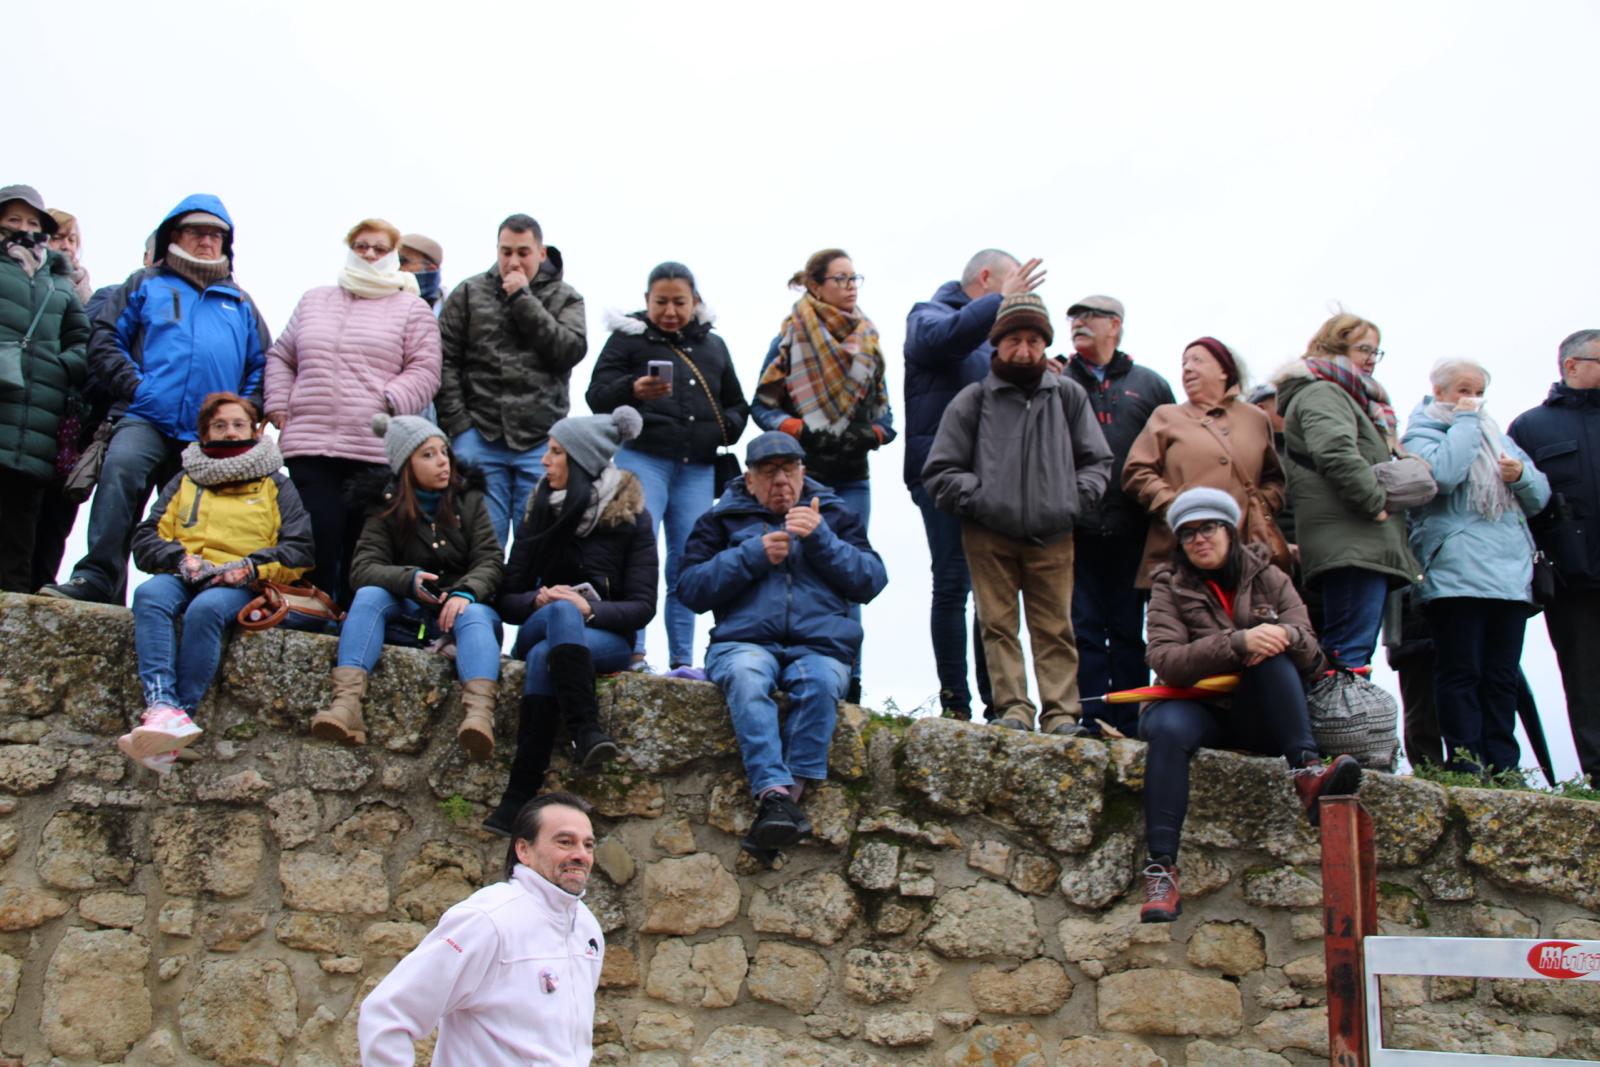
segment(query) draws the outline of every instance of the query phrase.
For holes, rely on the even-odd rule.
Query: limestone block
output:
[[[195,788],[196,799],[205,802],[214,802],[241,805],[255,805],[273,794],[276,786],[258,772],[252,769],[229,775],[205,779],[197,782]]]
[[[613,944],[607,944],[605,951],[599,983],[601,988],[634,988],[640,984],[641,976],[639,961],[633,950],[624,946]]]
[[[1144,968],[1106,976],[1097,983],[1097,1013],[1101,1028],[1122,1032],[1174,1036],[1228,1036],[1238,1032],[1242,1024],[1242,1001],[1238,986],[1223,979],[1166,969]]]
[[[630,1037],[631,1047],[637,1051],[673,1049],[687,1051],[692,1047],[694,1034],[694,1021],[681,1014],[659,1011],[643,1010],[636,1019]]]
[[[1275,1052],[1291,1049],[1303,1050],[1325,1059],[1329,1056],[1329,1039],[1327,1009],[1322,1006],[1275,1012],[1254,1025],[1255,1035],[1267,1048]]]
[[[1531,1014],[1560,1014],[1600,1021],[1600,985],[1593,982],[1556,982],[1541,980],[1495,980],[1490,983],[1491,995],[1495,1002],[1513,1010]]]
[[[1326,962],[1324,956],[1320,951],[1296,959],[1284,965],[1283,970],[1286,977],[1293,986],[1300,989],[1320,989],[1326,986]],[[1387,999],[1384,1006],[1388,1006]]]
[[[299,851],[282,853],[279,859],[279,875],[283,890],[284,907],[303,911],[375,915],[387,912],[390,903],[388,882],[383,868],[382,857],[376,852],[364,850],[350,856],[343,856]]]
[[[1140,921],[1140,904],[1131,902],[1094,917],[1070,917],[1061,921],[1056,929],[1063,948],[1063,958],[1069,962],[1112,959],[1136,944],[1162,944],[1171,941],[1171,924],[1145,924]]]
[[[316,839],[320,832],[320,814],[315,794],[303,786],[279,792],[265,802],[269,812],[269,826],[281,850],[288,850]]]
[[[1004,842],[995,840],[980,840],[972,843],[968,850],[967,859],[967,866],[1004,879],[1008,871],[1011,847]]]
[[[594,853],[594,863],[616,886],[626,885],[634,876],[636,869],[635,861],[624,845],[614,837],[608,837],[597,846]]]
[[[364,968],[364,962],[361,957],[345,956],[323,957],[318,962],[320,969],[329,974],[336,975],[351,975],[359,973]]]
[[[189,961],[189,957],[179,956],[171,956],[160,959],[158,966],[158,977],[163,981],[170,981],[178,976],[187,965]]]
[[[165,902],[158,914],[157,925],[160,932],[169,936],[186,938],[193,936],[195,917],[194,900],[175,898]]]
[[[607,935],[628,925],[630,921],[628,907],[630,901],[623,891],[606,880],[591,878],[586,889],[584,902]]]
[[[858,948],[845,953],[843,983],[847,993],[869,1004],[878,1004],[889,1000],[910,1001],[932,986],[942,969],[939,963],[925,952],[908,953]]]
[[[793,1036],[771,1028],[740,1025],[718,1027],[690,1060],[690,1067],[887,1067],[885,1062],[865,1052],[828,1045],[812,1039]]]
[[[888,833],[915,842],[937,848],[960,848],[962,843],[960,837],[948,827],[936,822],[921,822],[899,811],[886,808],[875,815],[863,817],[856,826],[856,832],[861,834]]]
[[[683,856],[692,854],[697,848],[691,826],[686,818],[676,817],[666,821],[662,826],[658,827],[652,837],[652,842],[657,848],[671,856]]]
[[[352,815],[335,826],[332,833],[332,843],[336,852],[346,853],[366,848],[385,854],[398,838],[409,831],[413,825],[413,818],[405,811],[384,801],[364,803]]]
[[[178,1018],[185,1045],[190,1051],[229,1067],[281,1063],[288,1041],[298,1030],[296,991],[287,967],[279,960],[248,958],[204,961],[200,974],[179,1007]]]
[[[906,1047],[926,1044],[932,1041],[934,1034],[934,1021],[932,1015],[918,1011],[909,1011],[870,1016],[864,1020],[862,1037],[872,1044],[889,1047]]]
[[[752,998],[781,1006],[801,1015],[812,1013],[827,992],[829,983],[829,969],[827,959],[814,951],[778,941],[763,941],[758,945],[747,979],[747,987]]]
[[[853,884],[870,891],[884,891],[893,889],[897,885],[900,850],[899,846],[877,841],[867,841],[855,850],[848,869],[848,878]]]
[[[1254,907],[1295,908],[1320,907],[1322,903],[1322,891],[1319,877],[1295,867],[1280,867],[1275,869],[1251,871],[1244,876],[1242,889],[1245,902]]]
[[[4,1023],[14,1011],[18,987],[20,982],[22,963],[15,957],[0,951],[0,1026]]]
[[[839,1038],[851,1038],[859,1034],[861,1027],[860,1019],[855,1015],[846,1013],[842,1014],[820,1013],[807,1016],[805,1020],[806,1030],[810,1036],[820,1041],[828,1041]]]
[[[1386,867],[1413,867],[1419,865],[1440,840],[1447,825],[1449,802],[1445,789],[1435,783],[1409,775],[1369,774],[1364,776],[1359,793],[1361,803],[1373,819],[1375,845],[1378,865]]]
[[[1136,1042],[1087,1036],[1062,1041],[1058,1047],[1055,1067],[1167,1067],[1167,1061],[1146,1046]],[[1212,1060],[1200,1059],[1191,1056],[1187,1062],[1197,1064],[1213,1064]]]
[[[620,746],[628,763],[647,775],[661,775],[691,767],[700,761],[737,755],[737,745],[720,691],[710,683],[676,679],[648,679],[623,673],[605,688],[600,701],[601,721]]]
[[[1470,866],[1466,862],[1466,846],[1462,831],[1453,829],[1432,856],[1420,866],[1418,873],[1419,879],[1433,899],[1445,901],[1462,901],[1474,899],[1477,893],[1477,881]]]
[[[881,904],[872,925],[875,933],[892,936],[906,933],[922,914],[917,908],[894,900],[888,900]]]
[[[1012,866],[1008,881],[1011,886],[1021,892],[1033,895],[1047,895],[1055,888],[1062,872],[1060,866],[1046,857],[1032,853],[1019,853]]]
[[[202,913],[199,923],[200,938],[209,950],[220,952],[235,952],[264,930],[268,916],[260,910],[246,909],[228,909],[211,907]]]
[[[1557,938],[1579,940],[1600,940],[1600,921],[1588,919],[1575,918],[1561,921],[1555,924],[1552,931],[1552,935]]]
[[[742,774],[726,773],[714,779],[707,793],[707,822],[712,826],[732,836],[741,837],[747,833],[754,820],[755,806],[749,795],[748,783]]]
[[[972,887],[947,891],[936,900],[932,910],[930,924],[922,937],[929,947],[949,958],[974,958],[1001,956],[1027,959],[1039,954],[1041,941],[1032,905],[1027,898],[994,882],[980,882]]]
[[[968,978],[968,989],[973,1005],[982,1013],[1009,1015],[1050,1015],[1062,1007],[1073,994],[1073,983],[1059,963],[1046,957],[1028,961],[1010,972],[1003,972],[992,966],[981,968]]]
[[[691,946],[677,937],[663,941],[656,946],[652,956],[645,988],[646,994],[656,999],[686,1006],[715,1008],[728,1007],[735,1002],[749,966],[742,939],[729,935]]]
[[[239,897],[254,890],[259,882],[259,869],[264,853],[261,817],[253,812],[202,811],[191,808],[175,808],[154,816],[151,833],[152,849],[162,887],[168,895],[190,896],[203,891],[225,898]]]
[[[1117,832],[1111,834],[1084,857],[1068,857],[1063,861],[1060,882],[1061,893],[1072,903],[1089,910],[1103,909],[1115,901],[1132,883],[1134,872],[1133,864],[1136,842],[1132,833]]]
[[[33,929],[64,914],[68,908],[67,903],[53,896],[8,884],[0,885],[0,933]]]
[[[657,818],[665,809],[665,794],[659,779],[624,770],[580,777],[569,766],[556,774],[549,788],[576,792],[590,799],[599,815],[609,818]]]
[[[1469,843],[1465,858],[1498,885],[1565,900],[1591,911],[1600,910],[1600,821],[1595,818],[1594,803],[1509,790],[1451,789],[1450,798],[1455,811],[1465,820],[1465,830]]]
[[[1191,797],[1183,832],[1185,849],[1201,847],[1263,851],[1279,859],[1299,863],[1315,863],[1320,855],[1318,839],[1294,796],[1286,763],[1280,758],[1250,757],[1208,749],[1200,751],[1191,764]]]
[[[1233,977],[1241,977],[1266,966],[1265,937],[1258,929],[1246,922],[1221,922],[1213,921],[1200,924],[1191,935],[1187,955],[1189,963],[1197,967],[1212,969]]]
[[[0,862],[3,862],[15,854],[20,842],[20,835],[16,827],[4,825],[0,827]]]
[[[943,1060],[944,1067],[1046,1067],[1043,1042],[1032,1026],[1023,1022],[994,1026],[978,1026],[962,1035],[946,1049]]]
[[[416,922],[385,922],[371,923],[362,933],[362,942],[367,951],[373,956],[398,958],[408,953],[422,941],[430,928],[424,924]],[[606,957],[608,962],[613,950],[608,946]]]
[[[44,884],[61,889],[89,889],[101,884],[115,882],[125,884],[131,881],[135,865],[129,815],[114,811],[66,811],[56,812],[45,825],[35,857],[36,870]]]
[[[1207,1067],[1289,1067],[1290,1061],[1279,1055],[1257,1049],[1224,1047],[1202,1039],[1189,1043],[1185,1048],[1186,1061],[1191,1064],[1203,1064]]]
[[[64,1057],[95,1057],[99,1062],[118,1061],[152,1028],[152,1005],[143,974],[149,959],[149,945],[140,937],[126,930],[70,930],[62,937],[45,971],[40,1031],[53,1054]]]
[[[1540,925],[1537,919],[1514,908],[1479,904],[1474,906],[1468,916],[1473,934],[1480,937],[1515,938],[1539,938]]]
[[[326,743],[308,743],[298,746],[295,755],[295,779],[314,791],[325,792],[356,792],[364,786],[373,773],[369,758],[361,749]]]
[[[483,860],[477,850],[451,842],[434,840],[424,843],[416,856],[406,865],[396,886],[395,904],[412,919],[432,924],[449,908],[469,896],[484,884]],[[373,854],[364,851],[357,856]]]
[[[861,904],[844,879],[831,871],[812,871],[781,883],[773,888],[756,888],[750,901],[749,916],[752,926],[757,932],[789,935],[810,940],[822,945],[832,945],[842,937],[861,914]]]
[[[687,857],[665,859],[646,865],[642,893],[646,914],[640,932],[685,935],[726,925],[738,916],[740,901],[739,885],[732,875],[712,853],[698,853]]]
[[[1204,852],[1185,848],[1180,867],[1180,879],[1181,893],[1184,900],[1194,900],[1212,893],[1226,885],[1231,879],[1232,873],[1228,866]]]
[[[138,926],[144,921],[146,906],[145,895],[108,892],[85,894],[79,901],[79,913],[84,919],[101,927],[128,929]]]
[[[39,792],[52,786],[67,767],[68,755],[62,751],[29,744],[0,745],[0,788],[15,794],[27,795]]]
[[[853,826],[857,818],[857,804],[841,784],[829,781],[812,784],[805,792],[801,805],[813,827],[813,834],[806,840],[808,844],[842,848],[849,843]]]
[[[276,939],[285,946],[303,951],[326,954],[337,951],[343,935],[343,921],[336,916],[310,914],[302,912],[287,912],[280,915],[276,922],[274,932]]]

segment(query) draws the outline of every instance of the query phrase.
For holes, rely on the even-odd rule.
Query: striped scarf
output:
[[[1397,417],[1384,388],[1372,377],[1358,370],[1346,355],[1330,357],[1305,357],[1304,363],[1314,378],[1336,384],[1348,394],[1365,412],[1383,437],[1391,452],[1398,448]]]
[[[850,314],[807,295],[800,299],[782,325],[778,354],[763,374],[755,392],[772,407],[793,411],[812,430],[838,433],[850,425],[863,401],[870,404],[868,420],[879,419],[887,409],[888,401],[884,380],[884,361],[876,328],[863,314]]]

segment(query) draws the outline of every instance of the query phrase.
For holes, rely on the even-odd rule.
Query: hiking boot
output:
[[[46,584],[39,589],[37,595],[48,597],[91,603],[109,603],[108,599],[99,593],[84,578],[72,578],[65,582]]]
[[[758,813],[745,839],[757,848],[765,850],[776,850],[793,845],[809,830],[809,823],[802,831],[803,815],[796,817],[798,809],[788,797],[778,790],[771,790],[764,794],[758,802]]]
[[[498,694],[498,681],[490,679],[476,678],[464,682],[461,702],[465,713],[457,734],[458,742],[472,761],[487,761],[494,752],[493,721]]]
[[[1069,720],[1058,724],[1049,731],[1050,735],[1065,737],[1077,737],[1086,735],[1088,731],[1079,722]]]
[[[1145,899],[1140,915],[1142,923],[1162,923],[1175,921],[1182,911],[1178,879],[1179,869],[1170,862],[1164,863],[1152,859],[1142,872],[1145,879]]]
[[[331,673],[332,695],[328,706],[312,718],[310,732],[314,738],[352,745],[363,745],[366,739],[362,710],[362,702],[367,692],[369,672],[357,667],[334,667]]]
[[[1318,826],[1320,822],[1319,799],[1324,796],[1350,795],[1357,792],[1362,778],[1362,766],[1353,756],[1339,755],[1329,764],[1325,765],[1316,759],[1305,766],[1291,770],[1293,785],[1311,825]]]
[[[153,705],[143,713],[140,724],[118,739],[118,748],[131,759],[155,769],[147,760],[153,757],[173,753],[194,741],[203,732],[183,710],[167,704],[158,703]]]
[[[1002,717],[995,721],[996,725],[1005,728],[1018,731],[1028,732],[1032,729],[1030,725],[1018,719],[1007,717]]]

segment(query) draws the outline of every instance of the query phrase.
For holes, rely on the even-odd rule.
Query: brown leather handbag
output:
[[[292,613],[308,622],[341,623],[345,617],[328,594],[308,583],[282,583],[262,580],[255,583],[256,596],[239,611],[237,620],[241,628],[248,631],[263,631],[277,626]]]
[[[1287,574],[1292,574],[1293,558],[1287,542],[1275,521],[1263,495],[1252,479],[1246,478],[1228,439],[1209,418],[1205,424],[1227,454],[1233,475],[1246,491],[1248,504],[1241,522],[1241,533],[1246,544],[1257,543],[1266,547],[1274,564]]]

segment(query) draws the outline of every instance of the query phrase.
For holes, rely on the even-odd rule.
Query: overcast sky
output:
[[[860,304],[881,329],[898,420],[905,313],[986,245],[1044,257],[1050,275],[1043,289],[1066,351],[1063,311],[1079,295],[1107,291],[1127,303],[1126,350],[1173,381],[1184,342],[1209,332],[1235,345],[1258,377],[1296,354],[1335,302],[1379,323],[1389,357],[1379,370],[1405,420],[1438,357],[1472,355],[1495,370],[1487,407],[1505,424],[1547,392],[1562,336],[1599,323],[1594,246],[1600,98],[1592,84],[1600,5],[1549,1],[1517,8],[1492,3],[766,4],[284,3],[268,5],[77,3],[70,10],[27,4],[10,13],[14,140],[4,180],[28,182],[82,220],[85,262],[100,285],[135,269],[144,237],[181,197],[196,190],[220,194],[237,222],[237,274],[278,333],[304,290],[333,281],[350,224],[374,214],[441,241],[447,286],[492,264],[496,223],[513,210],[537,216],[589,307],[590,358],[573,373],[574,410],[581,411],[605,308],[637,309],[650,266],[674,258],[692,266],[749,389],[767,344],[794,299],[783,283],[815,248],[844,246],[866,278]],[[915,707],[938,692],[925,626],[929,583],[922,525],[903,485],[898,442],[875,456],[872,538],[889,563],[891,587],[866,610],[866,703]],[[1577,771],[1543,619],[1530,621],[1526,659],[1563,776]],[[660,623],[649,633],[653,661],[665,660]]]

